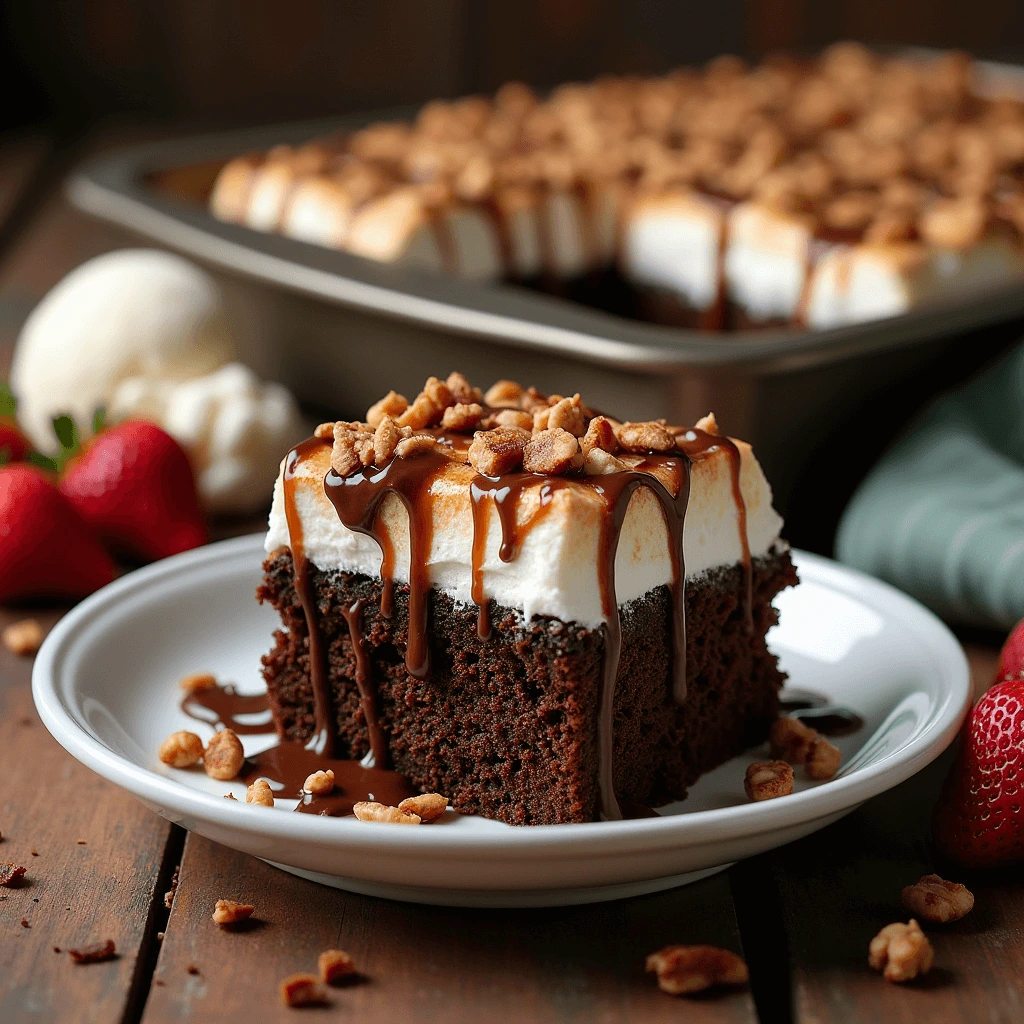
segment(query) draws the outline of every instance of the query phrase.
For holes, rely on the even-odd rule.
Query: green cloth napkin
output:
[[[970,384],[936,402],[879,462],[854,494],[841,519],[836,542],[838,559],[898,586],[950,621],[1008,629],[1024,616],[1024,346],[1020,347]]]

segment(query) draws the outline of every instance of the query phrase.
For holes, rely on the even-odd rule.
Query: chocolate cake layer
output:
[[[429,677],[419,680],[407,672],[408,586],[396,583],[392,616],[380,615],[381,580],[356,573],[311,571],[338,739],[336,756],[360,758],[369,751],[368,732],[356,679],[356,656],[345,613],[360,602],[363,640],[376,696],[377,718],[387,738],[390,765],[423,790],[445,793],[457,809],[521,825],[593,821],[598,814],[598,718],[605,632],[539,616],[525,624],[516,612],[491,604],[491,636],[479,638],[477,610],[432,590],[429,599]],[[753,559],[752,630],[744,616],[742,566],[723,567],[687,581],[685,599],[687,630],[687,696],[682,706],[673,702],[670,594],[663,585],[621,608],[621,650],[614,705],[614,787],[623,805],[656,806],[682,797],[699,775],[764,739],[778,709],[777,695],[784,678],[763,639],[776,620],[772,597],[798,580],[787,551]],[[257,596],[279,610],[284,626],[262,663],[274,719],[282,738],[303,741],[313,736],[315,718],[306,618],[295,588],[291,554],[284,550],[269,557]]]

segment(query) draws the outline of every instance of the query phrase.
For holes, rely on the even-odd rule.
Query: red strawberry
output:
[[[0,416],[0,462],[19,462],[25,459],[30,450],[30,445],[12,418],[7,416]],[[3,455],[6,449],[6,457]]]
[[[114,579],[114,564],[72,505],[42,471],[25,463],[0,467],[0,602],[36,597],[79,598],[92,592]]]
[[[1024,859],[1024,680],[1014,679],[1001,682],[990,688],[973,709],[961,735],[959,755],[947,779],[936,810],[935,837],[940,850],[951,859],[966,867],[995,867]]]
[[[60,488],[104,542],[115,551],[136,558],[155,560],[205,544],[207,532],[188,458],[178,443],[159,427],[144,421],[128,421],[101,433],[67,464]]]
[[[1004,644],[1000,654],[999,664],[996,675],[997,680],[1024,677],[1024,619],[1016,625]]]

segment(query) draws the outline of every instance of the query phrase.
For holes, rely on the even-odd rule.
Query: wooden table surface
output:
[[[937,966],[921,984],[892,986],[866,967],[867,943],[880,927],[901,917],[900,889],[935,868],[928,819],[950,755],[822,832],[682,889],[608,904],[544,910],[463,910],[400,904],[317,886],[173,826],[72,759],[43,729],[30,698],[31,661],[0,651],[0,860],[27,865],[26,886],[0,890],[0,1022],[250,1022],[294,1019],[278,1002],[278,979],[314,965],[318,952],[333,945],[353,953],[368,980],[334,992],[332,1008],[310,1011],[318,1018],[365,1022],[621,1022],[632,1021],[757,1022],[1018,1022],[1024,1019],[1024,888],[1018,872],[956,879],[967,883],[978,898],[974,912],[958,924],[931,931]],[[5,370],[17,330],[35,301],[67,271],[91,255],[138,241],[71,211],[56,189],[64,153],[31,137],[0,146],[0,369]],[[661,994],[643,968],[645,954],[672,942],[716,944],[741,952],[751,966],[750,988],[679,1001]],[[213,902],[222,896],[255,904],[259,923],[242,933],[223,932],[209,920]],[[63,950],[110,936],[119,952],[113,962],[76,967]],[[977,690],[991,682],[996,651],[990,646],[967,645]],[[59,618],[60,609],[33,609],[47,628]],[[180,880],[170,910],[163,901],[176,869]],[[0,610],[0,627],[25,613]]]

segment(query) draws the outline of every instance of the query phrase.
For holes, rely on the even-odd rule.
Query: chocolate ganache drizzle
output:
[[[600,812],[611,821],[645,812],[619,803],[614,786],[614,701],[621,643],[619,608],[615,588],[615,563],[621,531],[631,499],[638,489],[647,488],[659,503],[668,535],[671,570],[670,586],[673,649],[672,698],[679,704],[686,699],[685,567],[683,557],[683,533],[690,491],[690,465],[720,450],[728,459],[744,568],[744,614],[749,627],[751,620],[752,569],[746,526],[746,511],[740,483],[741,458],[737,446],[730,439],[696,428],[676,431],[677,452],[671,454],[649,453],[628,469],[604,475],[547,476],[522,470],[496,477],[477,475],[469,485],[473,519],[472,596],[478,607],[478,634],[485,641],[490,635],[489,598],[484,594],[483,569],[491,510],[497,515],[501,530],[499,558],[507,563],[516,559],[526,534],[548,513],[554,494],[566,486],[583,487],[599,498],[603,508],[597,551],[598,580],[603,617],[604,648],[598,721]],[[423,679],[429,674],[429,562],[433,531],[432,485],[452,459],[464,460],[467,438],[431,430],[439,445],[404,458],[395,456],[383,467],[368,466],[344,478],[330,469],[322,483],[344,527],[372,538],[381,549],[382,615],[392,614],[395,560],[390,534],[379,518],[384,498],[394,493],[409,514],[409,583],[406,667],[411,676]],[[301,521],[295,507],[295,469],[317,448],[331,445],[330,440],[313,438],[294,448],[286,460],[284,478],[285,511],[290,533],[297,593],[306,615],[317,734],[315,750],[333,754],[334,712],[327,684],[315,596],[302,543]],[[362,631],[362,601],[344,610],[356,661],[356,679],[375,767],[371,770],[390,777],[386,736],[378,717],[377,696]],[[530,516],[521,522],[518,513],[523,492],[538,487],[538,502]],[[393,779],[377,779],[377,788],[393,789]]]

